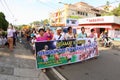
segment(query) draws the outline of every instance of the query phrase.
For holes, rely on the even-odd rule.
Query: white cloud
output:
[[[37,0],[43,2],[48,2],[53,0]]]

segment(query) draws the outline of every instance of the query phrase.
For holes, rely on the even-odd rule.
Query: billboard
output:
[[[66,22],[66,26],[78,26],[79,24],[78,20],[76,19],[67,19]]]

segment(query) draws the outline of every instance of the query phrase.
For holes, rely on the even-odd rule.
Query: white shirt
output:
[[[53,40],[64,40],[64,34],[59,35],[55,34],[53,38]]]
[[[7,39],[5,38],[3,38],[3,42],[4,46],[7,41]]]
[[[73,32],[72,34],[66,33],[65,35],[65,39],[69,40],[70,39],[74,39],[75,38]]]
[[[16,31],[12,29],[8,29],[7,32],[7,37],[13,37],[13,33]]]

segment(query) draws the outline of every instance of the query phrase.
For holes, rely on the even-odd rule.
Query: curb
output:
[[[60,77],[60,80],[68,80],[62,76],[55,68],[51,68],[54,73],[58,76],[59,79]]]

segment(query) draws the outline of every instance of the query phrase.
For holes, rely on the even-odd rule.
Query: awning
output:
[[[91,28],[112,28],[112,26],[107,26],[103,25],[105,26],[99,25],[101,26],[79,26],[76,28],[81,28],[81,27],[93,29]]]

